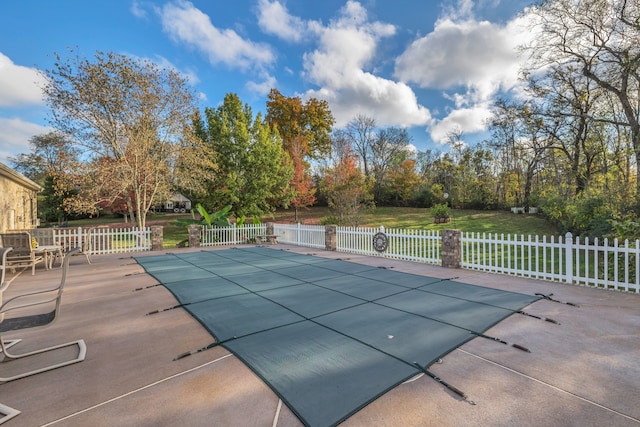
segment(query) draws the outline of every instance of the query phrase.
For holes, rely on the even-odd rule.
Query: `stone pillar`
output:
[[[163,249],[163,226],[150,226],[152,238],[151,249],[153,251],[159,251]]]
[[[274,228],[274,222],[267,222],[266,225],[266,235],[269,236],[275,235]]]
[[[201,237],[201,232],[202,226],[198,224],[190,224],[188,228],[188,233],[189,247],[200,247]]]
[[[337,225],[325,225],[325,249],[331,251],[337,251]]]
[[[442,230],[441,232],[442,246],[441,255],[443,267],[452,268],[461,268],[461,230]]]

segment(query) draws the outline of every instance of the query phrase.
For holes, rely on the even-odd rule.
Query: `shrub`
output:
[[[334,215],[330,215],[330,216],[323,217],[320,221],[320,225],[338,225],[338,226],[342,225],[340,219]]]
[[[431,208],[431,214],[436,218],[449,217],[450,215],[450,208],[445,204],[437,204],[432,207]]]

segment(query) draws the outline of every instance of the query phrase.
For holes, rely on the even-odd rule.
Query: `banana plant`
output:
[[[208,213],[204,207],[199,202],[195,207],[197,213],[201,216],[202,220],[197,220],[193,208],[191,211],[192,219],[180,219],[175,222],[178,225],[188,226],[192,224],[197,224],[220,227],[231,226],[230,219],[232,206],[228,205],[216,212]]]

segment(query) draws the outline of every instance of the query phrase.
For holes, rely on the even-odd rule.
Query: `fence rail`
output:
[[[463,268],[521,276],[632,292],[640,293],[640,241],[636,240],[632,245],[627,239],[622,244],[617,240],[580,238],[568,233],[563,237],[527,236],[468,233],[462,233],[461,244],[461,264]]]
[[[460,264],[462,268],[625,291],[640,293],[640,240],[635,242],[574,237],[569,232],[564,236],[530,236],[461,232],[460,237]],[[432,230],[336,227],[335,246],[337,251],[364,255],[435,264],[440,264],[442,260],[442,239],[440,234]],[[152,250],[152,229],[95,227],[87,228],[79,227],[30,230],[41,244],[59,244],[66,248],[81,247],[93,255]],[[255,242],[256,235],[266,235],[268,231],[276,235],[279,242],[315,248],[326,248],[326,228],[322,226],[275,223],[272,229],[265,224],[224,227],[202,227],[200,234],[200,246],[235,245]],[[374,236],[378,233],[384,233],[386,248],[374,247]]]
[[[325,248],[325,226],[294,224],[284,224],[274,223],[274,233],[277,237],[279,242],[301,246],[316,248]]]
[[[200,246],[216,246],[225,245],[244,244],[252,242],[255,242],[255,236],[266,234],[266,224],[247,224],[240,226],[233,225],[229,227],[209,227],[203,226],[201,230],[200,241]]]
[[[569,283],[640,293],[640,241],[620,243],[616,240],[575,238],[569,233],[565,236],[529,236],[462,232],[460,240],[460,267],[474,270]],[[442,260],[442,239],[440,234],[433,230],[394,229],[357,227],[336,227],[336,250],[342,252],[435,264],[440,264]],[[279,242],[315,248],[325,248],[325,226],[279,224],[275,223],[272,227]],[[249,243],[251,234],[264,234],[266,230],[263,225],[246,228],[218,228],[207,231],[215,236],[203,233],[203,245],[222,245]],[[385,250],[379,251],[374,247],[374,236],[378,233],[384,233],[387,244]]]
[[[371,256],[380,256],[395,259],[428,263],[440,263],[441,239],[438,233],[432,230],[393,229],[354,227],[337,227],[337,251],[353,253]],[[385,251],[379,251],[374,248],[374,236],[378,233],[383,233],[386,237],[387,243]]]
[[[79,227],[77,228],[57,228],[51,229],[53,243],[61,245],[66,249],[80,247],[91,255],[125,253],[129,252],[150,251],[152,247],[152,241],[151,230],[149,227],[141,228],[111,228],[103,227],[87,228]]]

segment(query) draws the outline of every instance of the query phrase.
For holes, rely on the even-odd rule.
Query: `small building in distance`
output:
[[[179,193],[173,193],[169,200],[165,202],[164,210],[165,212],[182,213],[189,212],[191,209],[191,200],[185,196]]]

